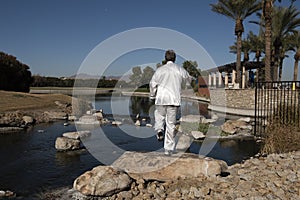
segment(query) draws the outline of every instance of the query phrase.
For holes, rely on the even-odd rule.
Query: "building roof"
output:
[[[236,68],[236,62],[232,62],[234,63],[231,63],[219,66],[218,67],[206,70],[205,71],[210,73],[215,72],[232,72],[232,70]],[[247,70],[251,70],[259,68],[263,68],[264,67],[264,63],[263,62],[251,61],[245,61],[247,62],[242,62],[242,66],[245,66],[246,71]]]

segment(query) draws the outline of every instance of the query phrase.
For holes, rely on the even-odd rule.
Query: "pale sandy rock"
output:
[[[49,119],[58,120],[66,119],[66,114],[65,112],[57,111],[45,111],[44,114],[48,116]]]
[[[70,115],[69,117],[68,115],[68,120],[71,121],[76,121],[77,119],[78,118],[74,115]]]
[[[34,123],[34,119],[30,116],[23,116],[22,119],[25,125],[32,124]]]
[[[241,121],[249,123],[251,122],[251,118],[249,117],[245,117],[243,118],[239,118],[238,121]]]
[[[203,132],[199,131],[191,131],[191,135],[192,135],[194,139],[204,139],[205,138],[205,134]]]
[[[102,120],[103,119],[103,115],[102,112],[97,112],[92,115],[95,116],[98,120]]]
[[[152,126],[153,125],[148,123],[147,122],[146,127],[150,127],[151,129]]]
[[[135,125],[137,126],[141,126],[141,124],[140,120],[136,120]]]
[[[214,113],[211,114],[211,119],[216,120],[218,120],[219,117]]]
[[[55,142],[55,148],[59,151],[64,151],[75,150],[80,148],[80,140],[67,138],[68,137],[58,137]]]
[[[114,121],[113,120],[112,125],[118,126],[122,125],[122,122],[118,121]]]
[[[193,138],[190,136],[186,134],[182,133],[178,133],[176,137],[177,142],[176,145],[176,149],[179,150],[185,150],[189,148],[193,141]]]
[[[121,171],[116,170],[112,167],[108,166],[99,166],[94,168],[90,171],[88,171],[83,174],[76,179],[73,184],[73,188],[81,193],[85,195],[102,196],[109,196],[124,190],[131,187],[132,180],[127,174]]]
[[[126,171],[129,175],[135,179],[156,180],[160,181],[175,180],[180,177],[181,178],[193,178],[201,176],[214,176],[218,175],[227,170],[227,164],[223,161],[205,157],[199,157],[198,155],[185,153],[178,153],[171,156],[166,156],[162,153],[156,152],[143,153],[133,152],[125,152],[120,158],[113,163],[113,166],[122,170]]]
[[[203,117],[202,119],[201,117],[201,122],[200,123],[206,124],[210,124],[216,122],[216,119],[207,119]]]
[[[92,133],[89,131],[76,131],[74,132],[69,132],[63,133],[63,137],[69,138],[72,139],[78,139],[86,137],[87,137]]]
[[[222,131],[223,131],[230,134],[234,134],[240,129],[242,128],[240,127],[246,127],[248,124],[247,123],[243,121],[233,120],[229,120],[225,122],[221,127]]]

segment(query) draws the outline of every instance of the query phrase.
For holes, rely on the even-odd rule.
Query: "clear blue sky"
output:
[[[1,4],[0,20],[0,50],[15,56],[22,62],[29,65],[32,73],[47,76],[69,76],[75,74],[86,57],[99,43],[121,32],[136,28],[147,27],[162,27],[180,32],[192,38],[204,47],[217,65],[234,62],[236,55],[229,53],[229,46],[235,42],[234,29],[234,21],[212,12],[209,4],[218,2],[215,0],[154,0],[150,1],[140,0],[61,0],[0,0]],[[149,63],[157,63],[163,59],[163,52],[156,51],[152,52],[144,51],[148,53],[137,54],[137,57],[131,56],[120,57],[110,71],[111,75],[121,75],[119,69],[123,67]],[[286,80],[292,77],[291,71],[293,67],[293,56],[289,57],[285,63],[284,69]],[[248,23],[249,19],[244,22],[245,29],[244,38],[250,29],[256,33],[258,26]],[[300,9],[300,1],[296,1],[295,5]],[[285,5],[290,1],[284,0],[281,5]]]

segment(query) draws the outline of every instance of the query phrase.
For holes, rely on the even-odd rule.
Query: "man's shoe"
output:
[[[170,150],[165,150],[164,154],[167,156],[171,156],[172,155],[172,151]]]
[[[157,133],[156,136],[158,141],[163,141],[164,137],[163,139],[163,133],[161,131]]]

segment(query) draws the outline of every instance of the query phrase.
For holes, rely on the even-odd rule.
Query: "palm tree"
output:
[[[294,60],[295,60],[294,64],[294,68],[293,81],[297,81],[298,71],[298,64],[300,57],[300,31],[298,31],[293,34],[291,38],[293,42],[291,43],[295,52],[296,52],[294,56]]]
[[[231,19],[235,20],[235,34],[237,37],[237,54],[236,67],[237,77],[236,81],[240,86],[241,84],[241,75],[240,71],[241,67],[241,56],[242,38],[242,34],[244,31],[243,21],[249,16],[261,9],[261,5],[260,0],[238,0],[240,1],[234,0],[220,0],[215,4],[210,4],[211,8],[212,6],[212,11],[216,12],[230,18]]]
[[[263,16],[265,23],[265,81],[271,81],[271,56],[272,52],[271,48],[272,42],[271,44],[272,38],[272,17],[273,3],[277,0],[262,0],[262,4]],[[290,0],[292,6],[292,4],[297,0]],[[281,0],[278,0],[278,2],[281,2]]]
[[[265,45],[264,40],[264,38],[261,30],[258,35],[255,35],[251,30],[248,35],[249,40],[251,45],[251,52],[256,54],[255,55],[256,62],[260,62],[260,58],[263,51],[264,52]],[[264,72],[263,67],[262,69],[260,65],[259,68],[257,70],[257,81],[263,81],[265,76],[264,77]]]
[[[284,55],[285,53],[286,52],[279,49],[283,47],[283,41],[287,41],[287,37],[289,37],[289,34],[292,33],[296,32],[296,28],[300,26],[300,18],[298,18],[300,12],[292,5],[287,8],[282,7],[278,7],[278,8],[274,7],[273,14],[273,20],[272,29],[274,37],[274,44],[275,58],[273,80],[277,81],[278,76],[278,68],[280,56],[280,52],[283,52]],[[285,44],[285,47],[287,51],[288,49],[288,44]]]
[[[242,40],[242,44],[241,53],[242,51],[244,56],[243,61],[245,62],[249,61],[249,54],[251,51],[251,44],[249,38],[244,39]],[[235,41],[234,45],[233,45],[229,47],[230,51],[230,53],[238,54],[237,53],[237,44]]]
[[[259,35],[255,35],[251,30],[248,35],[249,40],[251,45],[251,52],[255,53],[255,57],[257,62],[259,62],[260,61],[261,53],[264,52],[264,39],[260,31]]]
[[[271,41],[272,33],[271,29],[272,23],[272,15],[273,1],[275,0],[262,0],[263,8],[263,16],[265,23],[265,81],[271,81]]]
[[[259,22],[251,22],[257,24],[258,24],[265,29],[265,73],[266,81],[277,81],[278,75],[278,69],[281,50],[283,44],[282,43],[289,34],[295,32],[296,28],[300,26],[300,19],[297,18],[300,13],[292,4],[287,8],[281,7],[275,7],[274,8],[272,4],[272,10],[271,14],[270,19],[265,16],[265,12],[263,13],[264,19],[260,13],[257,14],[261,21]],[[274,56],[274,66],[275,67],[271,68],[271,63],[272,53]],[[271,29],[269,30],[269,24],[272,19]],[[267,37],[268,34],[271,37]],[[269,34],[268,31],[271,31]],[[274,47],[274,49],[271,48]]]
[[[287,52],[291,51],[295,51],[294,50],[292,43],[291,35],[289,33],[289,35],[284,38],[283,37],[282,43],[281,50],[280,48],[279,62],[278,64],[279,68],[278,81],[281,81],[282,75],[283,62],[286,57],[290,57],[287,54]]]

